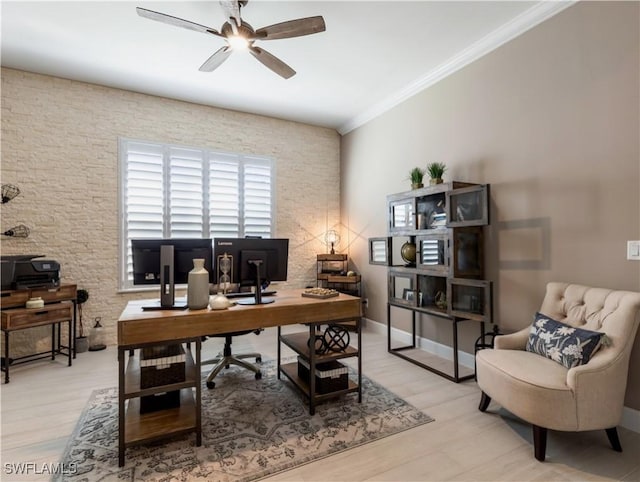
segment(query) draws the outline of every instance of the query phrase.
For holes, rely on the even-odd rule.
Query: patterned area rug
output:
[[[310,417],[306,401],[286,379],[277,380],[275,361],[262,363],[263,380],[255,380],[251,372],[233,368],[216,377],[216,388],[212,390],[202,389],[202,447],[195,447],[195,434],[127,448],[124,467],[118,467],[118,435],[117,388],[95,390],[71,437],[62,460],[67,473],[53,479],[57,481],[248,481],[258,479],[433,421],[430,417],[387,390],[363,376],[363,396],[361,404],[357,403],[357,393],[350,394],[316,405],[316,415]]]

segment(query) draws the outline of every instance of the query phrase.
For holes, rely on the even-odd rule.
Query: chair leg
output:
[[[606,433],[610,443],[613,449],[614,450],[618,452],[622,452],[622,448],[619,440],[616,427],[612,427],[614,428],[610,428],[606,429]]]
[[[491,401],[491,399],[486,393],[482,392],[480,393],[482,393],[480,402],[478,407],[481,412],[485,412],[489,405]]]
[[[547,430],[548,429],[534,425],[532,427],[533,431],[534,449],[534,454],[536,459],[542,462],[545,460],[546,448]]]
[[[249,363],[237,357],[229,357],[227,360],[230,364],[234,364],[238,366],[242,367],[255,373],[259,373],[260,372],[260,368]]]
[[[257,353],[245,353],[239,355],[237,354],[232,356],[237,359],[255,358],[257,364],[262,362],[261,354]]]

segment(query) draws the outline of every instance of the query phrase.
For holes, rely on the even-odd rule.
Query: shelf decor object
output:
[[[387,196],[388,234],[386,238],[370,238],[370,264],[386,265],[388,273],[387,330],[389,352],[455,382],[471,379],[475,376],[472,368],[460,367],[458,349],[458,325],[463,322],[474,321],[479,323],[481,336],[485,333],[484,324],[492,321],[491,282],[484,279],[484,226],[489,225],[489,185],[452,181]],[[451,359],[442,363],[418,347],[417,323],[422,316],[430,316],[450,321],[452,329],[453,369],[442,368],[451,364]],[[399,309],[411,311],[411,344],[397,347],[398,341],[392,340],[393,324]],[[431,175],[444,172],[446,165],[436,166],[426,171]]]
[[[446,164],[439,162],[434,162],[427,165],[426,171],[430,177],[430,185],[434,185],[443,183],[442,177],[447,169]]]
[[[418,189],[423,187],[423,178],[425,174],[425,169],[419,167],[415,167],[410,171],[409,178],[411,182],[412,189]]]

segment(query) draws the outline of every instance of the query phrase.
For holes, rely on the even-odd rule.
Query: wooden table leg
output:
[[[73,315],[72,328],[73,332],[72,336],[73,344],[73,357],[75,360],[77,351],[76,350],[76,346],[75,342],[76,338],[76,330],[77,308],[77,302],[75,298],[72,302],[73,304]]]
[[[5,375],[5,384],[9,384],[9,368],[10,364],[9,345],[9,331],[5,331],[5,355],[4,359]]]
[[[313,324],[309,324],[309,352],[310,356],[309,363],[310,366],[309,371],[309,412],[311,416],[315,415],[315,401],[316,389],[315,376],[316,364],[315,357],[316,359],[315,344],[315,333],[317,326]]]
[[[281,364],[281,328],[279,325],[277,328],[277,379],[280,380],[281,378],[280,368]]]
[[[72,320],[69,320],[68,337],[68,366],[72,366],[73,353],[72,344],[73,339],[72,326]]]
[[[125,389],[124,382],[125,376],[124,372],[125,368],[124,359],[124,350],[118,347],[119,380],[118,401],[118,464],[120,467],[124,466],[125,446],[125,395],[124,391]]]
[[[52,323],[51,326],[52,333],[51,334],[51,352],[52,360],[55,360],[55,349],[56,333],[55,326],[56,328],[56,323]],[[59,328],[59,322],[57,325],[58,325]]]
[[[201,379],[198,379],[196,386],[196,446],[200,447],[202,444],[202,415],[201,417],[202,409],[201,394],[202,384]],[[196,358],[196,370],[197,376],[201,376],[201,339],[199,338],[195,340]]]

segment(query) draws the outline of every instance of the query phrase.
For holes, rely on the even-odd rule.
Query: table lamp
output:
[[[335,251],[334,246],[339,242],[340,238],[339,234],[334,230],[330,230],[326,232],[325,239],[326,243],[331,245],[330,255],[331,254],[335,254]]]

